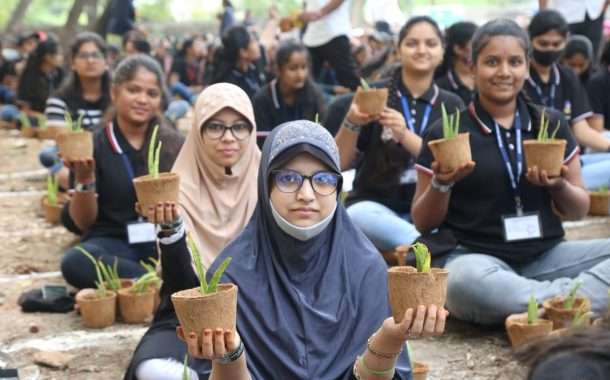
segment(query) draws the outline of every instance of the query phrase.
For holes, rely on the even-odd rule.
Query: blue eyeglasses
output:
[[[293,170],[285,169],[281,170],[275,170],[271,172],[275,185],[281,192],[288,193],[294,193],[300,190],[305,180],[309,180],[310,184],[315,192],[320,195],[327,196],[335,193],[342,183],[342,176],[337,173],[329,171],[320,171],[315,173],[310,176],[307,176]]]

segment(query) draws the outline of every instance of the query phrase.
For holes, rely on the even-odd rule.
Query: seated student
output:
[[[205,44],[201,37],[192,37],[183,41],[181,48],[174,58],[170,72],[170,77],[169,81],[172,85],[178,82],[188,87],[203,86],[203,60],[205,52]]]
[[[582,85],[585,86],[595,70],[595,63],[592,43],[586,36],[578,35],[571,35],[568,39],[560,62],[573,70],[580,80]]]
[[[255,64],[260,59],[261,51],[258,41],[255,38],[244,26],[238,25],[230,28],[222,35],[222,46],[215,54],[214,77],[211,83],[216,83],[225,82],[235,84],[244,90],[248,95],[252,99],[265,82],[265,74],[259,70]]]
[[[61,48],[57,40],[51,36],[47,36],[45,40],[40,41],[33,52],[28,57],[26,65],[19,79],[17,94],[17,99],[20,106],[28,113],[43,113],[45,109],[47,99],[55,90],[59,88],[64,76],[63,72],[61,68],[62,62]]]
[[[590,122],[592,127],[597,130],[606,132],[610,131],[610,96],[607,95],[610,94],[610,41],[605,43],[600,59],[600,69],[590,78],[586,88],[594,114]]]
[[[307,48],[299,42],[292,40],[288,40],[281,43],[277,51],[275,58],[277,77],[258,91],[254,97],[253,102],[258,129],[258,143],[262,148],[265,138],[274,127],[288,121],[305,119],[314,121],[317,114],[320,120],[324,119],[325,106],[323,102],[323,95],[310,78]]]
[[[72,72],[59,90],[50,96],[46,103],[45,114],[48,126],[54,128],[64,128],[67,113],[75,121],[82,116],[82,127],[86,130],[91,130],[99,125],[102,117],[110,103],[110,76],[108,66],[106,62],[106,54],[107,50],[105,42],[96,34],[88,32],[78,34],[71,48],[70,55]],[[63,166],[57,154],[57,148],[55,146],[44,149],[40,156],[41,163],[56,174]]]
[[[135,210],[136,197],[132,179],[147,174],[147,155],[150,137],[154,126],[160,124],[158,139],[163,142],[160,160],[160,171],[169,171],[182,144],[183,139],[173,128],[167,127],[157,117],[166,102],[164,78],[160,66],[153,58],[142,55],[134,55],[121,62],[114,73],[111,91],[112,101],[116,114],[111,122],[94,133],[94,159],[65,162],[73,173],[76,181],[75,192],[64,213],[65,224],[84,233],[79,245],[111,266],[118,259],[118,274],[124,278],[133,278],[146,272],[138,262],[156,256],[154,229],[151,236],[130,244],[128,224],[142,222]],[[96,276],[94,268],[89,261],[79,250],[72,248],[65,253],[61,263],[61,270],[66,282],[77,288],[94,287]]]
[[[322,126],[302,120],[285,123],[274,129],[265,142],[258,180],[258,202],[255,212],[245,229],[215,260],[207,273],[212,274],[226,257],[233,257],[223,279],[238,286],[237,331],[214,329],[186,337],[190,368],[202,379],[367,379],[376,378],[409,380],[411,376],[407,352],[403,350],[406,338],[443,333],[447,312],[434,306],[408,310],[399,325],[390,316],[388,297],[378,295],[387,289],[387,269],[382,259],[368,240],[351,222],[338,198],[341,188],[341,177],[339,173],[339,152],[330,134]],[[196,286],[198,282],[185,241],[184,228],[180,226],[169,232],[169,237],[161,240],[165,292],[169,293]],[[176,220],[176,208],[168,204],[162,211],[163,221]],[[164,379],[178,379],[182,370],[179,366],[175,375]],[[179,326],[177,332],[181,339],[186,339]],[[139,377],[140,380],[157,379],[162,377]]]
[[[411,223],[409,214],[416,178],[414,162],[422,147],[422,137],[430,125],[440,118],[442,104],[451,112],[465,107],[458,96],[441,89],[433,81],[434,72],[441,62],[443,51],[441,32],[435,21],[424,15],[409,20],[400,31],[398,43],[402,66],[394,72],[391,80],[381,85],[389,90],[388,106],[381,115],[366,115],[359,111],[357,104],[353,103],[335,138],[341,154],[341,171],[356,167],[356,174],[353,189],[346,200],[347,210],[355,225],[359,227],[380,251],[393,250],[396,246],[412,244],[420,234]]]
[[[209,267],[215,258],[245,227],[254,211],[257,202],[256,181],[260,159],[260,152],[256,145],[256,129],[252,105],[247,95],[237,86],[225,83],[219,83],[206,88],[199,97],[195,107],[195,122],[177,159],[173,171],[181,175],[179,209],[186,228],[200,249],[205,267]],[[172,379],[181,379],[182,362],[187,349],[176,335],[177,318],[170,299],[171,292],[166,285],[161,289],[162,301],[153,323],[138,346],[125,376],[125,380]],[[164,270],[163,278],[173,274]],[[152,214],[149,220],[158,221]]]
[[[442,65],[436,73],[437,78],[436,82],[439,87],[450,92],[452,92],[459,96],[465,104],[469,104],[473,100],[475,93],[474,83],[471,70],[471,48],[470,43],[473,35],[477,28],[476,24],[469,22],[458,22],[446,29],[445,38],[446,46]]]
[[[564,117],[557,111],[528,103],[519,94],[528,75],[529,40],[526,33],[513,21],[500,19],[487,23],[474,34],[472,46],[475,82],[479,94],[468,110],[462,111],[460,132],[469,132],[473,161],[450,173],[441,173],[426,143],[442,136],[442,126],[439,121],[431,128],[422,145],[422,151],[417,161],[418,179],[412,210],[413,222],[422,233],[440,228],[453,234],[459,245],[445,256],[433,258],[434,266],[444,265],[449,272],[447,301],[448,309],[458,319],[483,324],[501,324],[509,314],[527,311],[528,298],[533,295],[539,301],[567,293],[576,281],[583,281],[580,294],[590,298],[593,312],[599,313],[607,306],[610,281],[610,239],[565,241],[562,219],[579,219],[585,216],[589,207],[589,197],[583,186],[580,170],[579,149]],[[556,137],[567,140],[562,176],[551,177],[536,167],[528,168],[522,153],[522,141],[536,139],[542,111],[552,126],[561,123]]]
[[[528,29],[533,50],[529,77],[525,84],[523,89],[529,100],[545,107],[552,108],[563,113],[570,123],[572,131],[578,144],[598,153],[582,155],[582,175],[586,188],[592,190],[610,183],[610,138],[606,138],[590,127],[587,121],[593,114],[586,92],[577,76],[568,68],[557,63],[565,46],[568,32],[568,24],[561,14],[554,10],[542,10],[533,17]]]

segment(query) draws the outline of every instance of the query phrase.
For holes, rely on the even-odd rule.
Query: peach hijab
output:
[[[256,127],[252,104],[245,92],[237,86],[226,83],[219,83],[208,87],[199,95],[195,107],[194,123],[187,135],[186,140],[177,158],[172,171],[180,174],[180,191],[179,206],[187,231],[190,232],[200,251],[204,265],[208,268],[224,247],[242,231],[252,216],[257,203],[257,178],[261,154],[256,144]],[[253,129],[241,158],[231,169],[228,175],[225,167],[216,164],[204,153],[203,144],[202,126],[217,113],[227,107],[242,115],[252,125]]]

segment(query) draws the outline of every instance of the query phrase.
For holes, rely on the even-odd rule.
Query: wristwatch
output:
[[[452,183],[444,185],[439,183],[436,179],[436,177],[432,177],[431,183],[430,184],[433,189],[439,192],[444,193],[450,192],[452,188],[454,184],[455,183]]]
[[[76,182],[74,188],[76,192],[87,192],[91,191],[95,192],[96,188],[96,182],[92,182],[87,184]]]

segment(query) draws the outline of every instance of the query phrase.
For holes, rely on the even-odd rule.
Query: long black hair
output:
[[[81,81],[78,74],[73,70],[68,78],[57,92],[53,95],[60,98],[65,101],[73,117],[77,109],[84,107],[85,100],[83,96]],[[106,60],[108,51],[107,46],[103,39],[95,33],[89,32],[83,32],[78,34],[74,42],[71,46],[70,53],[71,60],[75,59],[83,45],[87,43],[93,43]],[[107,69],[101,76],[101,97],[99,101],[102,112],[106,110],[110,103],[110,74]]]
[[[42,65],[47,55],[57,55],[60,51],[60,46],[56,38],[50,35],[43,41],[39,42],[35,50],[29,55],[23,72],[20,78],[18,88],[18,98],[28,101],[33,110],[43,112],[48,97],[52,90],[46,75],[42,70]]]
[[[214,77],[212,83],[216,83],[223,82],[226,77],[236,66],[239,60],[239,54],[241,49],[247,49],[250,43],[252,37],[248,30],[244,26],[238,25],[230,28],[222,35],[222,46],[216,53],[215,57],[216,61]]]
[[[445,30],[445,50],[442,64],[439,67],[436,72],[435,77],[440,77],[446,74],[453,66],[454,52],[455,47],[465,48],[471,40],[477,28],[477,25],[471,22],[457,22]]]

